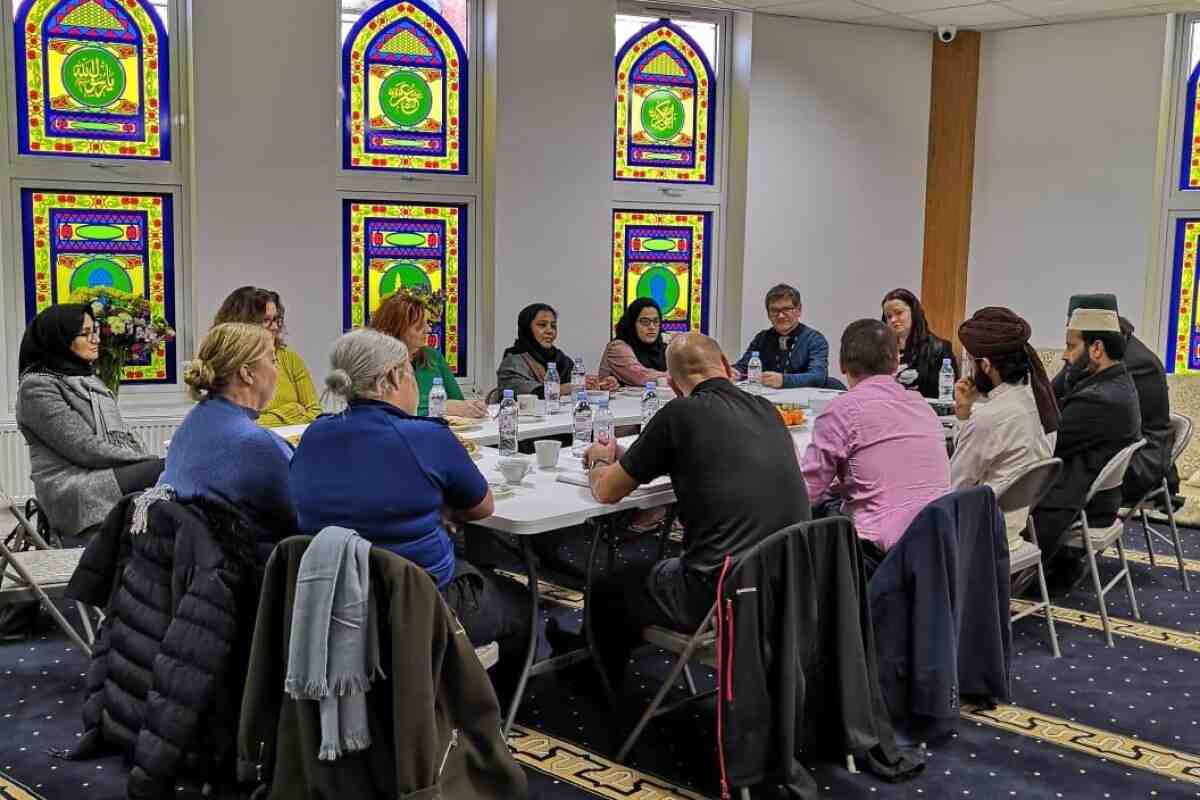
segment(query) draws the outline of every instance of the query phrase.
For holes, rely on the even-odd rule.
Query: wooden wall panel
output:
[[[931,95],[922,284],[920,295],[932,329],[940,336],[953,340],[958,353],[956,330],[966,314],[967,272],[969,250],[981,34],[961,30],[953,42],[946,44],[933,37]]]

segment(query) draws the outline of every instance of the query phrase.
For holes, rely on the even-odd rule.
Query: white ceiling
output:
[[[1177,13],[1200,12],[1200,0],[1046,0],[989,0],[982,2],[959,0],[682,0],[686,5],[754,11],[760,13],[916,30],[935,30],[942,25],[952,25],[965,29],[985,31],[1097,19]],[[641,0],[651,4],[654,0]]]

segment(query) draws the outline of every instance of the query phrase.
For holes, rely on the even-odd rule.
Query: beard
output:
[[[995,388],[995,384],[990,377],[977,366],[973,377],[973,381],[976,389],[980,394],[986,396]]]
[[[1080,381],[1092,373],[1092,366],[1086,350],[1080,356],[1071,360],[1067,366],[1067,373],[1066,378],[1068,385]]]

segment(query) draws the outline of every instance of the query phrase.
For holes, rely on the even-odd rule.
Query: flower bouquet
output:
[[[70,302],[90,305],[95,322],[100,332],[99,358],[96,364],[97,374],[114,395],[118,394],[124,367],[129,361],[139,359],[154,351],[158,346],[175,338],[175,332],[162,316],[152,316],[150,302],[140,296],[108,288],[90,288],[77,291],[70,296]]]

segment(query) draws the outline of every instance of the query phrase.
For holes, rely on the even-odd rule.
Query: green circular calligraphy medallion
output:
[[[62,68],[62,81],[69,95],[80,104],[92,108],[104,108],[118,100],[125,93],[126,77],[123,66],[117,57],[107,50],[96,47],[85,47],[74,51],[64,60]]]
[[[648,95],[642,103],[640,116],[643,128],[652,138],[661,141],[668,141],[680,133],[684,124],[684,108],[682,103],[674,93],[660,89]]]
[[[637,298],[649,298],[655,300],[659,306],[664,319],[667,319],[674,310],[682,292],[682,288],[676,275],[664,264],[653,264],[638,279],[635,290]]]
[[[432,109],[433,101],[431,89],[425,80],[418,73],[409,71],[397,71],[386,78],[380,87],[379,94],[380,105],[386,116],[395,124],[407,127],[416,126],[428,117]]]

